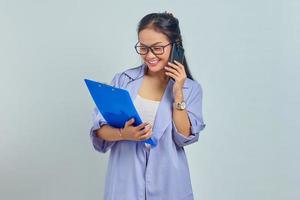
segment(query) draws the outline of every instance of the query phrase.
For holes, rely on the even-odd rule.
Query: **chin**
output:
[[[151,66],[147,65],[149,71],[150,70],[152,72],[158,72],[164,69],[164,67],[162,66]]]
[[[147,66],[150,71],[154,72],[158,72],[162,70],[163,70],[165,65],[161,63],[159,63],[156,65],[152,65],[148,63],[146,63]]]

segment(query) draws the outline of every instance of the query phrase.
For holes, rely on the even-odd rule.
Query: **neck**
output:
[[[163,69],[157,72],[154,72],[150,71],[147,67],[146,72],[146,74],[149,78],[154,79],[162,83],[167,83],[170,78],[170,77],[165,74],[165,70]]]

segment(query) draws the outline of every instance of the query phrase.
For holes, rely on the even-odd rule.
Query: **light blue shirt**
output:
[[[95,135],[96,130],[107,123],[96,107],[93,117],[93,126],[90,131],[91,140],[95,149],[100,152],[104,153],[110,150],[110,155],[106,174],[104,200],[194,200],[193,193],[190,177],[189,169],[184,147],[197,141],[199,137],[199,132],[205,128],[202,115],[202,88],[198,82],[187,78],[183,87],[184,99],[186,103],[186,108],[191,124],[191,135],[186,137],[178,131],[172,118],[172,112],[174,99],[172,93],[174,81],[170,78],[156,113],[152,131],[152,136],[157,140],[157,146],[148,152],[145,147],[144,143],[136,141],[107,141],[100,138]],[[119,88],[127,89],[132,99],[136,97],[145,74],[146,66],[141,64],[141,66],[129,69],[121,73],[117,73],[110,84]]]

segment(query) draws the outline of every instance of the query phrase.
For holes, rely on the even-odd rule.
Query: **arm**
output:
[[[96,131],[95,135],[107,141],[117,141],[124,140],[123,136],[122,138],[121,130],[119,128],[115,128],[107,124],[105,125],[104,125]]]
[[[103,139],[107,141],[118,141],[122,140],[137,141],[141,141],[150,138],[152,131],[151,125],[146,122],[141,124],[137,126],[133,126],[134,122],[133,118],[126,122],[124,128],[115,128],[107,124],[102,127],[96,131],[95,135],[98,137]]]
[[[185,110],[179,110],[175,108],[173,108],[173,118],[174,124],[178,132],[180,132],[183,136],[187,137],[191,134],[190,127],[191,127],[187,111]],[[180,92],[176,93],[175,100],[175,102],[180,102],[184,100],[183,97],[183,91],[181,90]]]
[[[180,111],[173,108],[173,138],[175,143],[180,147],[182,147],[195,142],[198,141],[199,136],[199,132],[204,129],[206,125],[204,124],[202,114],[202,89],[199,83],[195,82],[193,85],[189,95],[186,100],[186,108],[184,111]],[[179,92],[179,95],[174,98],[183,98]]]
[[[107,126],[109,126],[105,120],[102,116],[98,109],[95,106],[93,117],[93,121],[94,125],[92,127],[90,131],[90,135],[92,143],[95,149],[96,150],[103,153],[107,152],[115,143],[115,141],[110,141],[103,139],[105,138],[100,137],[99,132],[101,129]]]
[[[97,108],[98,107],[95,107],[93,115],[93,125],[91,129],[90,130],[90,135],[92,143],[95,149],[100,152],[104,153],[107,151],[115,144],[117,135],[116,136],[117,129],[115,129],[109,126]],[[111,82],[111,85],[116,87],[120,87],[120,75],[121,74],[117,73]],[[110,134],[111,133],[113,134],[112,138],[111,138],[105,137]],[[109,132],[107,133],[103,133],[102,128],[105,128],[103,129]],[[104,138],[101,137],[103,136]]]

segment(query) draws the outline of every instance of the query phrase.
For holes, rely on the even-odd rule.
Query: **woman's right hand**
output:
[[[125,140],[138,141],[142,141],[150,138],[152,134],[152,129],[151,124],[147,123],[148,122],[143,123],[138,126],[134,126],[132,125],[134,122],[134,118],[133,118],[126,122],[124,128],[122,128],[120,129],[122,137]],[[144,130],[142,129],[145,128]]]

